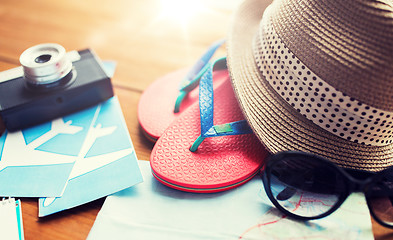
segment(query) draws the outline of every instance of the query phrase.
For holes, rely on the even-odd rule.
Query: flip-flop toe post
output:
[[[201,77],[204,73],[210,60],[214,54],[225,42],[224,40],[220,40],[211,45],[208,49],[190,69],[182,69],[166,75],[158,79],[149,86],[143,93],[138,104],[138,120],[142,130],[148,139],[154,142],[160,137],[165,130],[173,121],[182,112],[192,105],[198,103],[198,85]],[[215,85],[219,86],[221,82],[217,82]]]
[[[267,156],[267,152],[258,140],[252,133],[242,114],[237,102],[230,82],[228,73],[226,73],[226,81],[219,87],[213,90],[212,86],[213,68],[221,68],[226,65],[225,59],[220,59],[209,67],[202,78],[199,87],[199,105],[193,105],[179,116],[164,133],[157,142],[152,152],[150,160],[153,174],[161,183],[176,189],[192,192],[217,192],[231,189],[248,181],[258,172]]]
[[[213,117],[214,111],[214,106],[213,101],[214,97],[213,86],[212,81],[208,80],[214,78],[209,70],[203,77],[203,79],[200,84],[201,84],[199,95],[199,99],[201,134],[195,141],[190,148],[190,152],[195,152],[199,146],[206,138],[211,137],[227,136],[232,135],[250,134],[253,132],[245,120],[242,120],[218,125],[214,125]],[[225,58],[216,61],[214,65],[216,67],[222,69],[226,68],[226,63]]]

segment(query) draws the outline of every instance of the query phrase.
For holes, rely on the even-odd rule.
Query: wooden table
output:
[[[91,48],[104,60],[115,60],[118,64],[113,80],[115,92],[119,99],[136,152],[139,159],[148,160],[153,144],[148,141],[140,131],[137,119],[137,104],[143,90],[158,77],[175,70],[191,65],[212,42],[226,36],[231,14],[240,0],[231,1],[219,0],[186,1],[182,0],[112,0],[108,1],[80,0],[55,1],[51,0],[2,0],[0,4],[0,71],[19,66],[19,55],[29,47],[40,43],[53,42],[61,44],[68,50]],[[104,199],[100,199],[82,206],[43,218],[38,218],[37,199],[22,198],[24,231],[26,239],[86,239]],[[388,239],[393,237],[393,231],[382,227],[373,222],[373,230],[377,239]]]

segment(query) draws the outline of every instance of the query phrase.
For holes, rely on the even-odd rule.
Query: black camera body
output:
[[[95,105],[114,96],[111,80],[106,73],[101,65],[100,61],[94,53],[88,49],[70,53],[65,53],[65,50],[59,45],[55,45],[55,49],[50,48],[49,44],[41,44],[39,48],[27,54],[23,53],[20,59],[22,66],[18,68],[4,71],[0,77],[0,116],[7,130],[11,132],[49,121]],[[73,56],[72,61],[69,59]]]

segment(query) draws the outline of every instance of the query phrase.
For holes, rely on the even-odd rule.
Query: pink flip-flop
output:
[[[268,153],[252,132],[244,118],[236,100],[228,75],[222,85],[214,90],[214,102],[213,100],[212,71],[213,67],[226,66],[226,59],[220,59],[209,67],[201,79],[199,93],[199,104],[194,104],[179,115],[158,140],[153,148],[150,159],[153,174],[157,180],[170,187],[188,192],[217,192],[230,189],[245,183],[258,173]]]
[[[162,135],[165,130],[178,116],[192,105],[198,103],[198,85],[201,77],[207,69],[207,64],[218,48],[223,45],[224,41],[222,40],[213,44],[194,65],[194,66],[189,69],[184,69],[176,71],[158,79],[149,86],[143,93],[139,101],[138,108],[138,120],[141,127],[148,139],[154,142]],[[226,70],[214,72],[215,78],[214,88],[220,86],[225,77],[222,77],[228,74]]]

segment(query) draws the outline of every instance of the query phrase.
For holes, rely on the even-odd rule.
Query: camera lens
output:
[[[67,57],[65,49],[61,45],[52,43],[48,43],[44,44],[40,44],[29,48],[22,53],[20,57],[20,62],[23,67],[24,73],[24,78],[29,85],[38,86],[45,86],[49,87],[71,73],[72,67],[72,63]]]
[[[43,63],[47,62],[51,59],[51,55],[47,54],[42,54],[44,55],[41,55],[34,59],[36,60],[33,60],[37,63]]]

